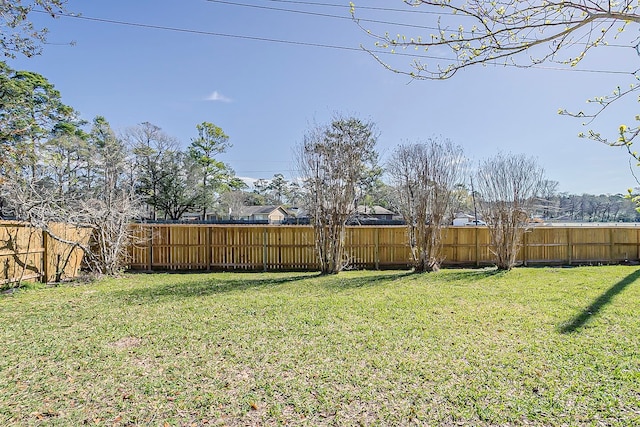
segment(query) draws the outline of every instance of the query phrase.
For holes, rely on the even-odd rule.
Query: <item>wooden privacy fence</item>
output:
[[[54,239],[49,234],[22,222],[8,221],[0,223],[0,287],[9,286],[14,283],[39,280],[43,282],[51,282],[75,277],[82,263],[83,253],[81,249]],[[81,229],[63,224],[50,224],[49,227],[53,234],[65,240],[86,243],[89,238],[89,230]]]
[[[289,270],[318,270],[312,226],[180,224],[135,224],[133,229],[139,243],[131,248],[130,269],[137,270],[242,270],[266,271]],[[536,227],[525,234],[523,245],[519,253],[519,261],[525,265],[611,263],[640,259],[640,229],[629,227]],[[367,269],[408,268],[411,263],[405,228],[401,226],[354,226],[346,228],[346,248],[350,267]],[[451,227],[447,229],[443,247],[445,266],[474,266],[491,265],[494,259],[489,247],[490,239],[487,227]]]

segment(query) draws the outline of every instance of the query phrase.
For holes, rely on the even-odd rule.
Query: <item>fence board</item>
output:
[[[13,221],[1,221],[0,226],[0,286],[27,281],[37,281],[49,282],[75,277],[80,268],[84,254],[81,249],[54,239],[39,229],[34,228],[25,223]],[[63,224],[49,224],[50,231],[64,240],[85,243],[89,240],[89,230],[77,228]]]
[[[133,226],[135,235],[147,238],[148,243],[132,246],[130,269],[137,270],[238,270],[263,271],[292,270],[317,270],[319,264],[316,257],[314,235],[312,226],[288,225],[138,224]],[[535,227],[527,232],[518,259],[525,264],[613,263],[640,259],[640,231],[634,227]],[[350,267],[374,269],[383,268],[409,268],[411,255],[405,228],[401,226],[352,226],[345,230],[345,244]],[[490,245],[490,236],[487,227],[449,227],[445,232],[443,242],[444,266],[492,265],[493,261]]]

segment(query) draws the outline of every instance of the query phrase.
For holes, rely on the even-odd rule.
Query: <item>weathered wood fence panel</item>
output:
[[[0,223],[0,286],[4,286],[19,281],[33,281],[41,279],[44,265],[43,261],[45,249],[42,232],[19,223],[15,222]]]
[[[82,263],[83,253],[81,249],[55,239],[45,232],[39,229],[31,227],[25,223],[13,221],[2,221],[0,225],[0,286],[5,286],[20,282],[36,281],[49,282],[75,277]],[[76,241],[87,243],[89,236],[89,230],[61,224],[50,224],[49,227],[55,235],[67,241]]]
[[[487,227],[451,227],[444,230],[443,249],[444,260],[442,264],[447,265],[476,266],[492,264],[493,258],[490,249],[490,236]]]
[[[318,270],[313,229],[309,226],[181,224],[133,224],[134,232],[142,243],[132,248],[130,268],[134,270],[247,270],[251,271]],[[586,263],[612,263],[640,259],[640,229],[633,227],[536,227],[526,233],[518,260],[525,265],[581,264]],[[405,228],[401,226],[355,226],[346,228],[345,242],[350,268],[409,268],[411,252],[408,246]],[[445,232],[443,248],[445,266],[474,266],[491,265],[494,259],[490,249],[490,236],[487,227],[450,227]]]

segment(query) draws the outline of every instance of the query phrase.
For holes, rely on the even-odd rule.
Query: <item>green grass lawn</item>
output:
[[[37,286],[0,298],[0,425],[126,426],[289,425],[640,425],[640,272],[639,267],[603,267],[519,269],[503,274],[492,270],[444,270],[434,274],[414,275],[403,272],[350,272],[324,277],[306,273],[256,274],[237,273],[129,275],[123,278],[52,288]]]

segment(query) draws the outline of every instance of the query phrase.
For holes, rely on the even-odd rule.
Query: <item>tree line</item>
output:
[[[500,154],[472,168],[461,147],[442,137],[398,146],[386,163],[381,164],[376,148],[378,133],[374,123],[352,116],[336,115],[329,123],[312,126],[294,151],[299,178],[290,182],[281,174],[254,182],[253,189],[235,175],[232,167],[217,158],[231,147],[229,135],[210,121],[195,125],[194,135],[187,147],[152,123],[144,122],[119,132],[113,130],[106,118],[99,116],[86,123],[73,108],[62,103],[60,92],[43,76],[32,72],[14,70],[0,61],[0,217],[21,219],[53,234],[47,225],[55,220],[94,229],[94,240],[85,248],[91,267],[102,273],[115,273],[124,265],[129,237],[128,224],[135,220],[179,219],[191,212],[202,218],[229,218],[248,205],[273,204],[301,207],[309,214],[316,229],[316,238],[323,272],[339,272],[344,266],[344,226],[356,213],[358,205],[382,205],[403,215],[416,271],[436,271],[441,261],[440,248],[444,228],[457,212],[480,212],[497,234],[491,236],[497,247],[501,245],[512,247],[497,264],[510,269],[514,249],[528,219],[537,214],[549,218],[586,221],[636,220],[632,202],[618,196],[577,196],[557,193],[557,182],[546,180],[534,159],[525,156]]]

